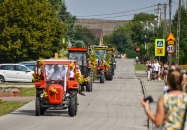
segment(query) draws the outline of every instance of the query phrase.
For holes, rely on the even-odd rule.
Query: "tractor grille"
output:
[[[61,93],[61,89],[59,88],[57,88],[57,93],[54,93],[50,92],[50,100],[61,100],[61,95],[60,97]]]

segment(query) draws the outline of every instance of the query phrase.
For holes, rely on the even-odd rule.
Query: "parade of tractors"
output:
[[[93,83],[99,81],[101,84],[108,80],[111,81],[113,80],[114,71],[116,68],[116,62],[114,57],[114,53],[115,49],[107,46],[91,46],[88,48],[68,48],[67,58],[61,58],[39,59],[37,62],[35,72],[33,75],[33,81],[35,85],[36,91],[36,95],[35,108],[36,116],[44,115],[47,110],[67,110],[70,117],[76,116],[78,109],[78,98],[77,94],[81,94],[82,91],[90,92],[94,91]]]

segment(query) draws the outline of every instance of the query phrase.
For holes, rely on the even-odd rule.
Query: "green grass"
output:
[[[137,64],[139,65],[135,65],[135,70],[146,70],[146,65],[144,64]]]
[[[19,108],[27,103],[28,102],[20,101],[0,101],[0,116],[7,114]],[[25,96],[35,96],[36,94],[36,89],[34,88],[19,88],[20,92],[20,96],[24,97]]]
[[[20,92],[20,96],[36,96],[36,89],[34,88],[19,88]]]
[[[0,103],[0,116],[7,114],[14,111],[15,110],[27,103],[27,102],[13,101],[3,101],[1,102]]]

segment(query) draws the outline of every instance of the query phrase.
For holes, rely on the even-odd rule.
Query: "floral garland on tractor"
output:
[[[111,55],[110,54],[106,54],[104,58],[104,62],[103,63],[106,68],[106,71],[108,71],[110,67],[111,61]]]
[[[92,77],[93,83],[96,79],[97,74],[96,70],[97,66],[97,61],[96,63],[97,59],[97,56],[93,49],[91,49],[90,52],[90,58],[87,59],[90,65],[90,66],[92,73]]]
[[[44,62],[41,58],[39,61],[38,67],[39,65],[40,71],[41,72],[36,72],[36,71],[31,75],[33,76],[32,81],[35,82],[39,81],[43,79],[42,74],[43,66]]]
[[[83,90],[82,87],[83,86],[88,82],[89,82],[90,78],[89,80],[89,77],[84,78],[82,74],[80,72],[76,66],[76,79],[79,84],[79,91],[80,95]],[[74,63],[72,62],[70,66],[70,69],[74,69],[75,67]],[[83,93],[82,95],[84,95]]]

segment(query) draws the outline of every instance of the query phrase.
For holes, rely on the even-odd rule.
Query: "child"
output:
[[[163,92],[164,94],[168,92],[169,88],[167,82],[165,82],[165,87],[164,85]]]

